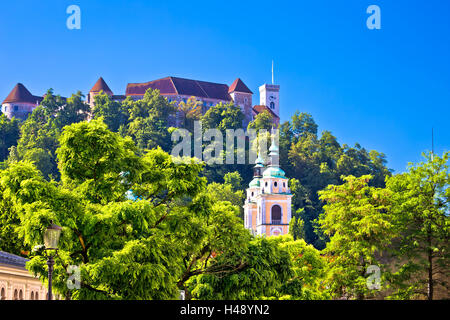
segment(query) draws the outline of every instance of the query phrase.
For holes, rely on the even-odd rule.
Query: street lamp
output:
[[[48,271],[48,300],[52,300],[52,277],[54,261],[53,257],[56,255],[58,248],[58,244],[62,228],[55,224],[51,223],[44,233],[44,240],[45,250],[50,253],[47,254],[48,260],[47,259]],[[51,253],[52,249],[54,252],[54,254]]]

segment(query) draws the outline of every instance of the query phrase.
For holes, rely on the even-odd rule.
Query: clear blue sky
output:
[[[329,130],[343,143],[353,145],[356,141],[369,150],[374,149],[386,153],[389,166],[397,172],[404,171],[408,162],[421,160],[420,153],[431,148],[431,126],[435,132],[435,151],[440,153],[450,149],[450,0],[411,1],[398,0],[294,1],[148,1],[78,1],[74,0],[30,1],[2,1],[0,13],[0,100],[4,98],[17,82],[22,82],[34,95],[41,95],[50,87],[65,97],[78,90],[87,93],[98,77],[103,76],[115,94],[124,94],[127,82],[143,82],[170,75],[229,84],[238,76],[255,92],[254,102],[258,102],[258,86],[271,80],[271,59],[275,60],[275,82],[280,85],[281,119],[286,120],[297,110],[310,113],[319,125],[319,130]],[[66,25],[66,9],[71,3],[81,7],[81,30],[67,30]],[[376,3],[381,9],[381,30],[369,30],[366,26],[366,7]]]

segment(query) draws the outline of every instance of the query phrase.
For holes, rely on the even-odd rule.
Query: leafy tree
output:
[[[123,107],[126,113],[130,114],[127,127],[122,130],[122,135],[130,136],[137,145],[140,150],[151,149],[160,146],[164,151],[169,151],[171,147],[171,140],[168,128],[168,118],[175,113],[176,108],[173,104],[169,103],[167,99],[159,94],[159,90],[148,89],[144,95],[143,99],[135,101],[130,98],[123,101]]]
[[[228,129],[237,129],[242,128],[242,122],[244,119],[244,115],[242,112],[240,107],[231,103],[227,104],[220,103],[210,108],[203,116],[202,119],[202,123],[203,129],[218,129],[224,133]]]
[[[280,247],[289,253],[292,263],[292,270],[294,274],[288,281],[284,282],[279,290],[280,299],[316,300],[330,299],[330,295],[325,287],[325,283],[327,268],[327,262],[326,258],[321,256],[320,252],[311,245],[306,244],[305,240],[301,239],[295,241],[290,235],[276,237]]]
[[[46,108],[41,105],[37,107],[21,126],[21,135],[17,146],[17,150],[13,149],[10,153],[10,162],[17,160],[27,159],[33,161],[39,170],[44,173],[47,180],[51,177],[56,179],[60,177],[56,161],[56,150],[59,145],[58,139],[61,132],[56,125],[53,117]],[[49,94],[43,100],[47,99],[51,100]]]
[[[174,299],[190,278],[202,275],[212,275],[235,272],[244,262],[232,257],[246,250],[250,235],[237,216],[238,208],[227,202],[213,200],[206,189],[206,180],[198,176],[203,166],[195,161],[174,163],[172,157],[160,149],[151,150],[139,157],[129,139],[123,138],[112,132],[100,121],[94,120],[71,125],[63,130],[60,140],[61,145],[57,152],[61,174],[61,183],[45,180],[32,163],[22,161],[13,163],[0,174],[0,187],[6,200],[11,202],[20,222],[15,230],[19,238],[26,246],[38,248],[33,252],[27,267],[44,281],[47,277],[45,257],[37,245],[42,244],[42,233],[51,221],[63,227],[54,275],[54,289],[69,299]],[[66,285],[69,265],[78,265],[81,273],[81,289],[69,290]],[[134,201],[127,200],[127,190],[132,190],[138,200]],[[231,257],[223,260],[217,256]]]
[[[178,112],[181,117],[181,127],[193,132],[194,128],[194,121],[200,120],[202,116],[202,111],[203,103],[194,97],[190,97],[186,102],[182,101],[178,104]]]
[[[122,104],[116,101],[112,100],[110,96],[102,92],[94,97],[94,106],[92,112],[94,119],[99,119],[100,117],[104,120],[102,121],[107,124],[109,129],[114,132],[118,132],[120,127],[126,125],[128,118],[127,109],[126,111]]]
[[[257,115],[256,115],[255,119],[248,123],[248,129],[253,129],[257,131],[264,129],[270,132],[270,131],[274,125],[273,122],[273,117],[270,113],[269,111],[265,110]]]
[[[214,182],[207,184],[207,190],[209,195],[214,202],[219,201],[227,201],[239,209],[239,215],[242,219],[243,215],[243,210],[242,205],[245,197],[243,188],[241,186],[241,178],[238,172],[233,172],[231,173],[227,173],[224,178],[225,182],[222,184]]]
[[[395,219],[395,224],[400,231],[401,235],[395,245],[396,250],[395,255],[401,258],[396,260],[397,264],[396,272],[393,276],[393,298],[406,298],[425,297],[429,300],[435,299],[437,294],[444,298],[448,298],[449,287],[448,276],[450,272],[449,240],[450,224],[449,214],[450,210],[450,179],[448,161],[450,152],[445,152],[442,157],[432,154],[424,154],[425,161],[415,165],[410,164],[408,172],[387,178],[387,188],[391,191],[393,200],[392,213]]]
[[[330,261],[328,267],[328,284],[333,295],[339,297],[363,299],[373,295],[367,285],[366,274],[370,265],[381,266],[380,255],[388,248],[396,231],[392,222],[392,217],[389,213],[391,193],[386,189],[371,187],[367,184],[372,177],[368,175],[357,178],[350,176],[342,178],[346,182],[339,186],[331,185],[319,193],[321,200],[326,202],[323,213],[318,222],[330,239],[324,252],[330,256]]]
[[[18,255],[24,255],[30,248],[24,245],[22,241],[18,237],[15,229],[20,225],[20,220],[14,207],[13,204],[4,193],[4,188],[0,187],[0,251],[4,251]],[[0,170],[0,176],[2,173]]]
[[[82,122],[74,124],[66,128],[60,138],[61,146],[57,151],[59,162],[59,168],[64,182],[69,185],[73,184],[91,201],[97,203],[114,201],[121,198],[128,189],[126,184],[122,184],[123,177],[121,173],[126,172],[133,175],[139,165],[135,152],[137,151],[133,143],[130,138],[122,138],[116,133],[111,132],[104,123],[98,120],[93,120],[90,122]]]
[[[188,284],[193,298],[200,299],[229,299],[233,300],[240,299],[260,299],[266,297],[275,297],[279,295],[278,290],[281,288],[282,284],[293,276],[292,263],[288,252],[280,247],[276,239],[272,238],[254,238],[248,243],[248,247],[243,250],[239,250],[235,252],[230,251],[225,254],[217,254],[215,259],[216,263],[235,265],[234,271],[215,274],[205,274],[192,278]]]
[[[86,119],[90,110],[90,106],[83,101],[84,95],[79,91],[70,97],[66,99],[65,103],[54,113],[54,120],[58,128],[61,129],[65,126],[71,124],[80,122]],[[41,104],[45,107],[45,97],[44,100]]]
[[[317,135],[317,129],[318,127],[311,115],[307,113],[301,113],[297,111],[293,116],[292,119],[292,129],[295,136],[300,137],[306,134],[310,134],[318,136]]]
[[[10,120],[3,114],[0,114],[0,162],[4,161],[7,159],[10,147],[17,145],[17,141],[19,138],[20,129],[19,128],[19,120],[14,118]]]
[[[291,236],[292,236],[294,240],[305,239],[304,222],[300,216],[293,216],[289,224],[289,232]],[[299,215],[299,213],[303,211],[303,209],[299,209],[297,215]]]

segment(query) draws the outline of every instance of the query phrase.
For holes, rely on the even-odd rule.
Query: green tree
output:
[[[10,162],[17,160],[27,159],[34,162],[37,168],[44,173],[44,177],[48,179],[52,178],[59,179],[59,173],[56,161],[56,150],[59,145],[58,138],[59,140],[60,131],[54,121],[52,116],[47,108],[41,105],[37,107],[21,126],[21,135],[17,146],[17,150],[11,150],[10,155]],[[47,95],[44,99],[51,99]]]
[[[213,200],[206,189],[206,179],[198,177],[203,165],[195,162],[174,163],[172,157],[159,148],[147,152],[140,158],[130,140],[108,130],[106,125],[98,120],[74,124],[64,129],[60,139],[61,146],[57,151],[62,182],[46,181],[32,163],[22,161],[11,163],[9,167],[0,173],[0,189],[5,198],[12,203],[16,216],[20,221],[15,229],[18,237],[26,246],[35,248],[26,267],[45,281],[47,276],[46,259],[39,247],[42,243],[42,233],[51,221],[63,227],[53,281],[55,290],[69,299],[174,299],[192,277],[235,272],[244,262],[238,259],[217,259],[217,255],[242,257],[241,252],[246,250],[250,235],[237,216],[239,209],[228,202]],[[81,289],[69,290],[66,285],[69,265],[79,266],[81,274]],[[126,200],[128,189],[135,194],[137,201]]]
[[[253,129],[257,131],[264,129],[270,132],[270,130],[274,127],[273,118],[273,117],[269,111],[265,110],[264,111],[258,114],[248,125],[248,129]]]
[[[176,108],[173,104],[169,103],[167,99],[159,94],[159,90],[148,89],[144,95],[143,99],[135,101],[128,97],[123,103],[124,111],[129,114],[128,125],[120,132],[124,136],[130,136],[136,144],[140,150],[151,149],[155,148],[159,146],[166,151],[170,151],[171,147],[171,138],[168,129],[168,124],[169,118],[175,113]]]
[[[92,111],[93,119],[98,119],[101,117],[106,124],[107,124],[109,129],[114,132],[118,132],[120,127],[126,125],[128,120],[128,116],[127,111],[120,102],[112,100],[110,96],[102,92],[94,97],[94,106]]]
[[[425,297],[429,300],[435,299],[436,293],[440,293],[441,297],[448,297],[449,287],[448,277],[450,273],[449,256],[450,220],[449,216],[450,208],[450,179],[448,161],[450,152],[445,152],[442,157],[432,154],[424,154],[425,161],[415,165],[411,163],[407,172],[387,178],[387,188],[391,191],[393,200],[392,214],[395,219],[395,224],[400,231],[401,236],[396,243],[396,250],[395,255],[401,258],[396,260],[397,264],[396,272],[393,276],[393,286],[395,290],[391,297],[396,298],[406,298]]]
[[[279,290],[284,282],[291,278],[294,274],[292,270],[292,264],[288,251],[279,247],[278,242],[275,238],[254,238],[249,242],[247,247],[243,250],[229,251],[222,254],[218,252],[214,263],[233,265],[234,269],[215,274],[203,274],[190,280],[188,286],[194,299],[229,299],[233,300],[244,299],[260,299],[266,297],[275,297],[279,296]]]
[[[181,127],[193,132],[194,128],[194,121],[200,120],[202,116],[202,111],[203,103],[194,97],[190,97],[186,102],[182,101],[178,104],[178,112],[181,117]]]
[[[67,98],[65,102],[54,114],[54,120],[58,128],[61,129],[65,126],[73,123],[77,123],[86,120],[89,112],[90,112],[90,106],[84,102],[84,95],[79,91],[75,92],[77,93],[71,95],[71,97]],[[45,106],[46,96],[41,104]]]
[[[0,114],[0,162],[4,161],[7,159],[9,152],[9,148],[16,145],[19,138],[20,131],[19,126],[19,120],[14,118],[10,120],[3,114]]]
[[[330,256],[330,261],[328,267],[328,284],[333,295],[339,297],[362,299],[373,296],[374,292],[367,286],[366,276],[369,266],[375,265],[381,268],[380,255],[387,249],[395,235],[395,230],[389,210],[391,193],[386,189],[372,187],[368,185],[371,176],[363,176],[359,178],[349,176],[342,179],[346,182],[339,186],[331,185],[319,193],[321,200],[326,202],[323,213],[318,222],[330,239],[324,252]]]
[[[202,123],[203,129],[218,129],[224,133],[228,129],[237,129],[242,128],[242,122],[244,119],[244,115],[242,112],[240,107],[235,105],[231,103],[227,104],[223,104],[222,102],[212,107],[203,115],[202,119]]]
[[[292,117],[292,129],[295,136],[300,137],[308,133],[317,136],[317,129],[318,127],[311,115],[307,113],[301,113],[297,111]]]
[[[275,238],[279,243],[280,248],[284,249],[289,253],[292,264],[292,270],[294,275],[291,278],[284,282],[279,290],[280,299],[317,300],[329,299],[330,295],[325,286],[325,282],[327,269],[327,261],[325,257],[322,257],[320,251],[309,245],[302,239],[294,240],[289,234]]]

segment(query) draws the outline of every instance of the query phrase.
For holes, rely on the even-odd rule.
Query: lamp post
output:
[[[62,228],[55,224],[51,223],[44,233],[44,240],[45,248],[46,252],[50,252],[47,254],[48,260],[47,259],[48,271],[48,300],[52,300],[52,277],[54,261],[53,257],[56,255],[58,248],[58,244]],[[52,250],[54,252],[52,255]]]

